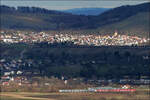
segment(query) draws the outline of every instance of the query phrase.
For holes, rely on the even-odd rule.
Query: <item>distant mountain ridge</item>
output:
[[[97,30],[102,33],[106,33],[112,31],[116,29],[121,32],[138,33],[136,34],[143,33],[149,33],[149,23],[148,23],[150,19],[149,15],[150,11],[150,3],[144,3],[142,4],[129,6],[129,5],[119,7],[111,9],[100,14],[95,16],[75,15],[68,13],[52,10],[48,10],[43,8],[31,7],[18,7],[17,9],[13,7],[4,6],[0,6],[1,22],[1,28],[3,29],[7,29],[26,30],[34,30],[38,31],[53,30],[90,30],[92,29]]]
[[[62,12],[71,13],[75,15],[98,15],[102,13],[111,9],[112,8],[72,8],[74,9],[62,10]]]

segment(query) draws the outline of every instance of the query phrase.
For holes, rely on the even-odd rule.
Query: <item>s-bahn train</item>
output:
[[[94,88],[82,89],[77,89],[63,90],[59,90],[59,92],[66,92],[64,93],[70,92],[74,93],[75,92],[134,92],[137,90],[135,89],[130,89],[126,87],[120,88],[106,87],[98,87]]]

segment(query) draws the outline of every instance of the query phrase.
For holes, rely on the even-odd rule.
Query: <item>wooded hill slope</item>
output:
[[[150,11],[150,3],[143,3],[143,4],[128,6],[130,5],[118,7],[107,11],[99,15],[95,16],[74,15],[67,13],[40,8],[32,7],[18,7],[17,9],[12,7],[4,6],[0,6],[1,12],[1,28],[4,29],[8,29],[27,30],[34,30],[38,31],[53,30],[90,30],[92,29],[97,30],[104,33],[111,32],[115,30],[119,30],[122,33],[129,33],[134,34],[136,35],[140,33],[140,34],[145,36],[149,33]]]

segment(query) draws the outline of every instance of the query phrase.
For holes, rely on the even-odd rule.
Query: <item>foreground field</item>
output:
[[[0,94],[1,96],[0,100],[149,100],[150,96],[149,94],[150,92],[149,90],[139,90],[141,91],[137,91],[133,93],[34,93],[18,92],[20,93],[14,92],[4,92]]]

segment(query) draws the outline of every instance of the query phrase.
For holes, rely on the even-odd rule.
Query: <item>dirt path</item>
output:
[[[29,97],[25,95],[21,94],[7,93],[0,93],[0,96],[6,96],[19,99],[27,99],[40,100],[56,100],[54,99],[44,98],[30,97]]]

